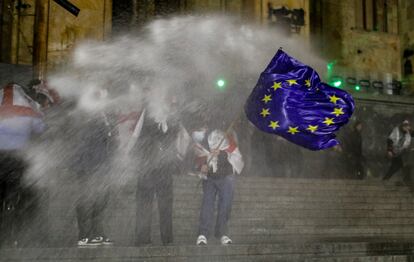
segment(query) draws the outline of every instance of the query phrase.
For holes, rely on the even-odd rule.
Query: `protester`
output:
[[[197,245],[206,245],[209,237],[213,219],[216,196],[218,196],[218,205],[217,218],[215,228],[215,237],[220,239],[222,245],[227,245],[233,243],[228,234],[228,229],[227,225],[230,218],[232,204],[235,179],[235,174],[240,174],[244,165],[241,154],[238,148],[236,140],[236,135],[234,131],[228,132],[222,131],[225,127],[211,124],[209,127],[205,126],[197,130],[192,133],[193,140],[195,141],[194,150],[196,157],[196,162],[195,167],[197,171],[202,173],[206,176],[203,182],[203,198],[200,216],[199,231],[199,235],[196,242]]]
[[[105,108],[96,107],[96,110],[85,109],[81,108],[71,115],[71,130],[76,130],[71,139],[74,144],[74,151],[70,163],[70,168],[75,174],[79,193],[76,208],[77,220],[79,233],[78,238],[78,247],[86,246],[109,245],[114,244],[104,232],[103,223],[104,214],[109,200],[111,163],[116,147],[116,135],[113,121],[109,114],[105,112]],[[105,98],[106,93],[103,89],[96,92],[96,99],[101,100]]]
[[[19,231],[23,222],[23,213],[21,209],[26,205],[29,200],[28,189],[23,185],[21,181],[26,169],[27,164],[23,156],[24,151],[28,146],[33,135],[42,133],[45,129],[45,125],[42,118],[43,117],[39,110],[39,106],[24,92],[22,87],[16,84],[11,83],[1,89],[0,122],[0,197],[1,205],[0,210],[1,234],[1,241],[12,240],[14,244],[18,244],[15,233]]]
[[[410,182],[410,166],[406,159],[408,156],[410,150],[411,140],[411,128],[409,120],[404,120],[399,126],[395,127],[389,136],[387,140],[388,147],[387,148],[387,155],[391,160],[391,165],[387,172],[383,178],[383,180],[387,180],[391,178],[395,173],[401,169],[403,173],[403,180],[406,182]]]
[[[362,121],[356,121],[352,127],[348,132],[345,132],[345,134],[341,140],[342,153],[344,158],[345,165],[344,167],[347,171],[347,175],[349,175],[351,179],[363,179],[365,176],[364,167],[365,157],[363,156],[362,145],[362,137],[361,133],[363,126]]]
[[[162,112],[162,115],[154,115],[151,110],[144,111],[140,115],[135,131],[142,129],[135,135],[137,141],[132,151],[139,161],[138,168],[138,179],[136,195],[137,204],[136,215],[137,222],[136,229],[136,245],[139,246],[151,244],[151,231],[153,202],[155,195],[157,199],[159,215],[159,222],[162,245],[168,245],[173,243],[173,225],[172,221],[173,203],[173,175],[180,174],[180,167],[183,156],[179,149],[178,140],[183,129],[180,124],[177,113],[177,100],[173,97],[171,101],[167,101],[168,112]],[[142,128],[138,128],[140,124]]]

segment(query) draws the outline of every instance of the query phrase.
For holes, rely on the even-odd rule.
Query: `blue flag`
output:
[[[354,101],[351,95],[344,91],[330,86],[322,82],[317,72],[310,67],[291,57],[279,49],[271,62],[262,73],[256,85],[245,104],[245,112],[248,118],[256,127],[265,132],[279,135],[296,144],[312,150],[319,150],[328,148],[338,144],[334,132],[347,123],[354,110]]]

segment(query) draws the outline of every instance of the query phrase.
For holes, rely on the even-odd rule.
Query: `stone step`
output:
[[[368,237],[379,238],[414,239],[414,198],[408,187],[401,187],[384,184],[382,182],[304,179],[252,178],[238,177],[235,191],[234,206],[229,226],[231,236],[237,244],[283,243],[287,239],[296,239],[319,240],[349,238],[364,238]],[[197,229],[202,193],[201,187],[197,187],[198,179],[193,177],[179,177],[174,180],[174,206],[173,217],[175,244],[193,245],[197,234]],[[124,187],[113,188],[105,222],[106,232],[120,245],[129,246],[133,244],[135,238],[136,210],[136,202],[135,197],[136,183],[132,183]],[[67,190],[51,192],[48,205],[49,223],[49,243],[58,246],[70,246],[77,242],[77,229],[75,212],[76,194],[75,187],[69,186]],[[152,229],[154,242],[160,244],[158,217],[155,200]],[[255,258],[271,256],[277,257],[281,254],[261,254]],[[160,261],[172,261],[163,257]],[[233,256],[242,259],[242,254]]]
[[[396,211],[402,210],[407,211],[414,211],[414,203],[393,203],[389,204],[377,203],[354,203],[350,202],[346,203],[337,203],[327,202],[323,203],[313,202],[306,203],[296,202],[279,202],[275,201],[269,202],[242,202],[237,200],[233,202],[233,208],[236,212],[247,213],[252,212],[249,210],[274,210],[276,213],[279,210],[323,210],[321,211],[338,210],[346,211],[349,210],[359,210],[362,212],[371,210]],[[174,209],[200,209],[201,205],[201,201],[176,199],[173,204]],[[122,205],[116,205],[112,208],[115,212],[126,207],[134,209],[135,201],[130,200]],[[56,206],[58,205],[50,207],[53,209],[69,209],[73,206]]]
[[[341,180],[307,179],[283,178],[256,177],[240,176],[235,178],[236,184],[236,188],[249,189],[253,189],[257,188],[262,189],[289,189],[293,190],[298,189],[309,189],[313,188],[319,190],[339,190],[337,191],[350,190],[354,191],[357,189],[360,191],[388,191],[403,190],[408,191],[408,186],[395,186],[393,182],[385,181],[387,182],[377,181],[353,180]],[[199,178],[187,176],[181,176],[179,177],[174,177],[174,186],[178,188],[194,188],[201,185],[201,181]],[[136,187],[136,182],[132,182],[121,187],[126,191],[134,191]],[[64,185],[68,188],[72,185]]]
[[[298,191],[288,191],[284,190],[272,191],[259,190],[251,191],[240,191],[236,189],[234,196],[235,201],[257,202],[274,201],[281,202],[277,200],[279,199],[286,202],[286,199],[305,202],[372,202],[374,201],[380,203],[409,203],[414,202],[414,197],[409,193],[398,192],[394,193],[370,192],[334,192],[336,193],[317,191],[306,191],[302,190]],[[188,189],[181,190],[174,190],[174,198],[186,200],[200,200],[202,196],[201,190],[196,191]],[[66,205],[74,204],[74,202],[77,198],[75,192],[67,195],[61,194],[58,196],[50,194],[51,204],[58,203],[63,200]],[[123,201],[135,201],[135,193],[124,194],[113,193],[111,195],[111,199],[119,199]]]
[[[243,196],[247,198],[264,197],[272,198],[274,199],[278,197],[287,197],[318,198],[332,199],[353,198],[368,198],[388,199],[392,201],[396,201],[399,199],[412,199],[413,195],[408,188],[396,186],[388,189],[381,188],[377,190],[365,190],[344,188],[340,189],[330,189],[314,187],[310,184],[305,188],[273,188],[257,187],[253,188],[247,187],[235,187],[235,198]],[[174,184],[174,194],[177,196],[183,196],[193,198],[202,194],[202,188],[197,186],[179,187]],[[129,188],[114,188],[112,191],[112,196],[124,199],[135,199],[135,193],[136,187]],[[78,195],[76,188],[67,188],[62,191],[50,192],[50,198],[70,199]]]
[[[293,190],[298,189],[305,189],[312,188],[320,190],[330,190],[347,191],[351,190],[354,191],[358,189],[360,191],[393,191],[399,189],[407,190],[409,188],[406,186],[397,186],[390,184],[367,184],[363,182],[359,184],[343,184],[345,185],[337,184],[332,184],[320,182],[314,183],[316,182],[311,181],[306,184],[302,183],[297,184],[295,183],[272,182],[264,183],[263,181],[257,182],[253,182],[242,180],[236,180],[236,188],[243,189],[289,189]],[[198,186],[201,184],[198,180],[194,181],[190,181],[179,179],[174,181],[175,187],[180,188],[186,188],[190,187],[193,188]]]
[[[414,234],[414,225],[392,225],[370,226],[340,226],[337,225],[333,226],[277,226],[271,227],[249,226],[230,226],[229,229],[230,234],[234,236],[241,236],[250,235],[254,236],[267,235],[275,235],[279,234],[286,235],[313,235],[322,234],[327,236],[332,235],[339,236],[348,234],[361,236],[377,234],[377,235],[386,234]],[[197,234],[197,224],[188,225],[178,224],[174,224],[174,235],[185,235],[189,236]],[[115,232],[119,225],[112,225],[107,227],[110,232]],[[157,231],[159,227],[154,226],[155,231]]]
[[[354,180],[350,179],[342,179],[308,178],[291,178],[269,177],[258,176],[240,175],[235,176],[236,181],[243,182],[250,184],[260,183],[261,184],[271,184],[294,185],[306,185],[310,184],[319,185],[361,185],[386,186],[390,184],[389,181],[383,181],[379,179]],[[188,182],[195,182],[199,181],[199,177],[184,175],[174,176],[174,181],[179,181],[183,183]]]
[[[0,250],[0,261],[35,261],[39,262],[48,261],[141,261],[170,261],[174,262],[189,261],[408,261],[409,256],[413,247],[412,242],[390,243],[370,242],[326,243],[311,242],[305,243],[285,242],[276,244],[246,245],[235,245],[224,247],[217,245],[212,245],[201,247],[193,246],[173,246],[161,247],[157,246],[145,247],[111,247],[81,248],[13,249],[6,249]]]
[[[255,187],[253,188],[249,187],[241,188],[236,185],[234,190],[235,195],[246,195],[251,196],[260,195],[264,194],[269,196],[288,195],[318,196],[336,197],[343,196],[349,196],[356,197],[354,196],[377,197],[399,197],[403,196],[407,197],[411,194],[409,189],[404,187],[395,187],[388,189],[369,190],[349,189],[341,188],[343,189],[330,189],[313,187],[310,185],[306,188],[265,188]],[[192,186],[184,187],[175,187],[175,193],[182,194],[191,194],[195,195],[202,192],[201,187]],[[135,194],[135,191],[130,193],[127,195],[131,195]]]
[[[353,226],[357,227],[362,226],[401,226],[414,226],[414,219],[410,218],[383,218],[361,219],[351,219],[339,218],[331,219],[327,218],[307,219],[293,218],[287,219],[278,217],[274,218],[245,218],[233,217],[229,222],[229,227],[276,227],[276,228],[292,226],[314,227],[327,226]],[[184,225],[190,227],[198,226],[198,217],[194,216],[189,218],[185,217],[181,217],[173,220],[175,225]],[[122,221],[125,217],[117,216],[109,216],[105,219],[112,221]],[[158,228],[158,218],[154,213],[154,226]],[[134,221],[133,217],[129,221],[135,222]]]
[[[405,239],[410,240],[414,239],[414,234],[402,234],[398,235],[394,234],[373,234],[361,236],[356,234],[332,235],[311,234],[309,235],[303,234],[299,236],[293,236],[290,234],[281,234],[277,235],[231,235],[232,239],[235,244],[256,245],[266,244],[283,243],[287,240],[291,239],[296,240],[300,239],[302,241],[306,240],[311,241],[321,241],[328,242],[332,240],[343,239],[348,239],[371,238],[380,239],[385,238],[394,239],[394,241],[400,241]],[[174,235],[174,245],[195,245],[197,234],[191,235]],[[119,246],[134,246],[134,239],[133,239],[119,235],[111,236]],[[66,246],[70,247],[75,245],[77,240],[75,236],[63,239],[56,239],[59,241],[59,245],[54,245],[58,247]],[[152,240],[155,245],[161,245],[161,242],[159,233],[154,232],[152,236]],[[212,242],[218,245],[219,244],[219,240],[213,238],[209,238],[209,242]]]
[[[310,202],[332,202],[339,203],[353,202],[362,203],[360,202],[368,203],[373,202],[389,204],[390,203],[414,203],[413,195],[403,192],[397,192],[394,194],[372,194],[365,192],[365,194],[356,195],[351,192],[342,192],[342,194],[328,194],[329,192],[301,192],[303,193],[287,191],[270,191],[272,192],[264,191],[242,191],[237,189],[234,193],[235,201],[252,202],[301,202],[305,203]],[[190,200],[195,200],[200,201],[202,197],[202,190],[191,191],[187,189],[174,189],[174,198],[187,201]],[[124,194],[119,194],[113,193],[110,198],[122,200],[133,201],[136,199],[135,193]]]
[[[292,207],[263,209],[257,208],[244,209],[236,207],[232,210],[232,217],[251,218],[282,218],[286,219],[295,218],[302,218],[306,219],[319,218],[344,218],[351,219],[366,218],[364,219],[373,218],[414,218],[414,214],[413,210],[391,209],[386,210],[380,209],[368,209],[364,210],[360,209],[343,209],[339,207],[336,209],[298,209],[293,206]],[[172,216],[178,219],[183,218],[199,217],[200,208],[188,208],[174,208]],[[115,214],[119,212],[126,217],[134,217],[136,214],[136,210],[133,205],[129,207],[119,208],[107,211],[110,216],[112,211]],[[74,209],[60,208],[62,209],[54,209],[49,211],[49,216],[55,217],[74,216]]]

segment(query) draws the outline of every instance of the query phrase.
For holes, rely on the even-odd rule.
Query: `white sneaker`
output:
[[[197,239],[197,240],[196,244],[199,245],[207,245],[207,238],[203,235],[199,235]]]
[[[78,244],[76,245],[81,246],[87,246],[88,242],[88,238],[82,238],[84,239],[79,239],[78,242]]]
[[[78,241],[78,247],[84,247],[93,246],[97,246],[101,245],[102,242],[96,241],[96,239],[92,239],[84,238],[79,240]]]
[[[232,240],[227,236],[222,236],[220,240],[222,245],[227,245],[232,244]]]

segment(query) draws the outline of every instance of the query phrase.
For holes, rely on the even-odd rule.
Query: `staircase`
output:
[[[174,179],[174,246],[160,247],[157,211],[153,209],[153,246],[133,248],[135,221],[135,183],[114,189],[106,221],[106,230],[118,245],[110,248],[74,248],[77,238],[77,229],[73,201],[69,201],[77,189],[67,184],[66,190],[51,192],[47,209],[48,219],[48,248],[0,249],[0,261],[171,261],[410,261],[414,243],[414,203],[413,196],[408,187],[394,185],[390,182],[347,180],[297,179],[262,177],[237,177],[234,202],[229,232],[235,244],[229,247],[223,247],[214,239],[209,239],[209,245],[205,247],[198,247],[194,245],[197,235],[198,219],[202,193],[201,186],[197,186],[198,178],[186,176],[181,176]]]

